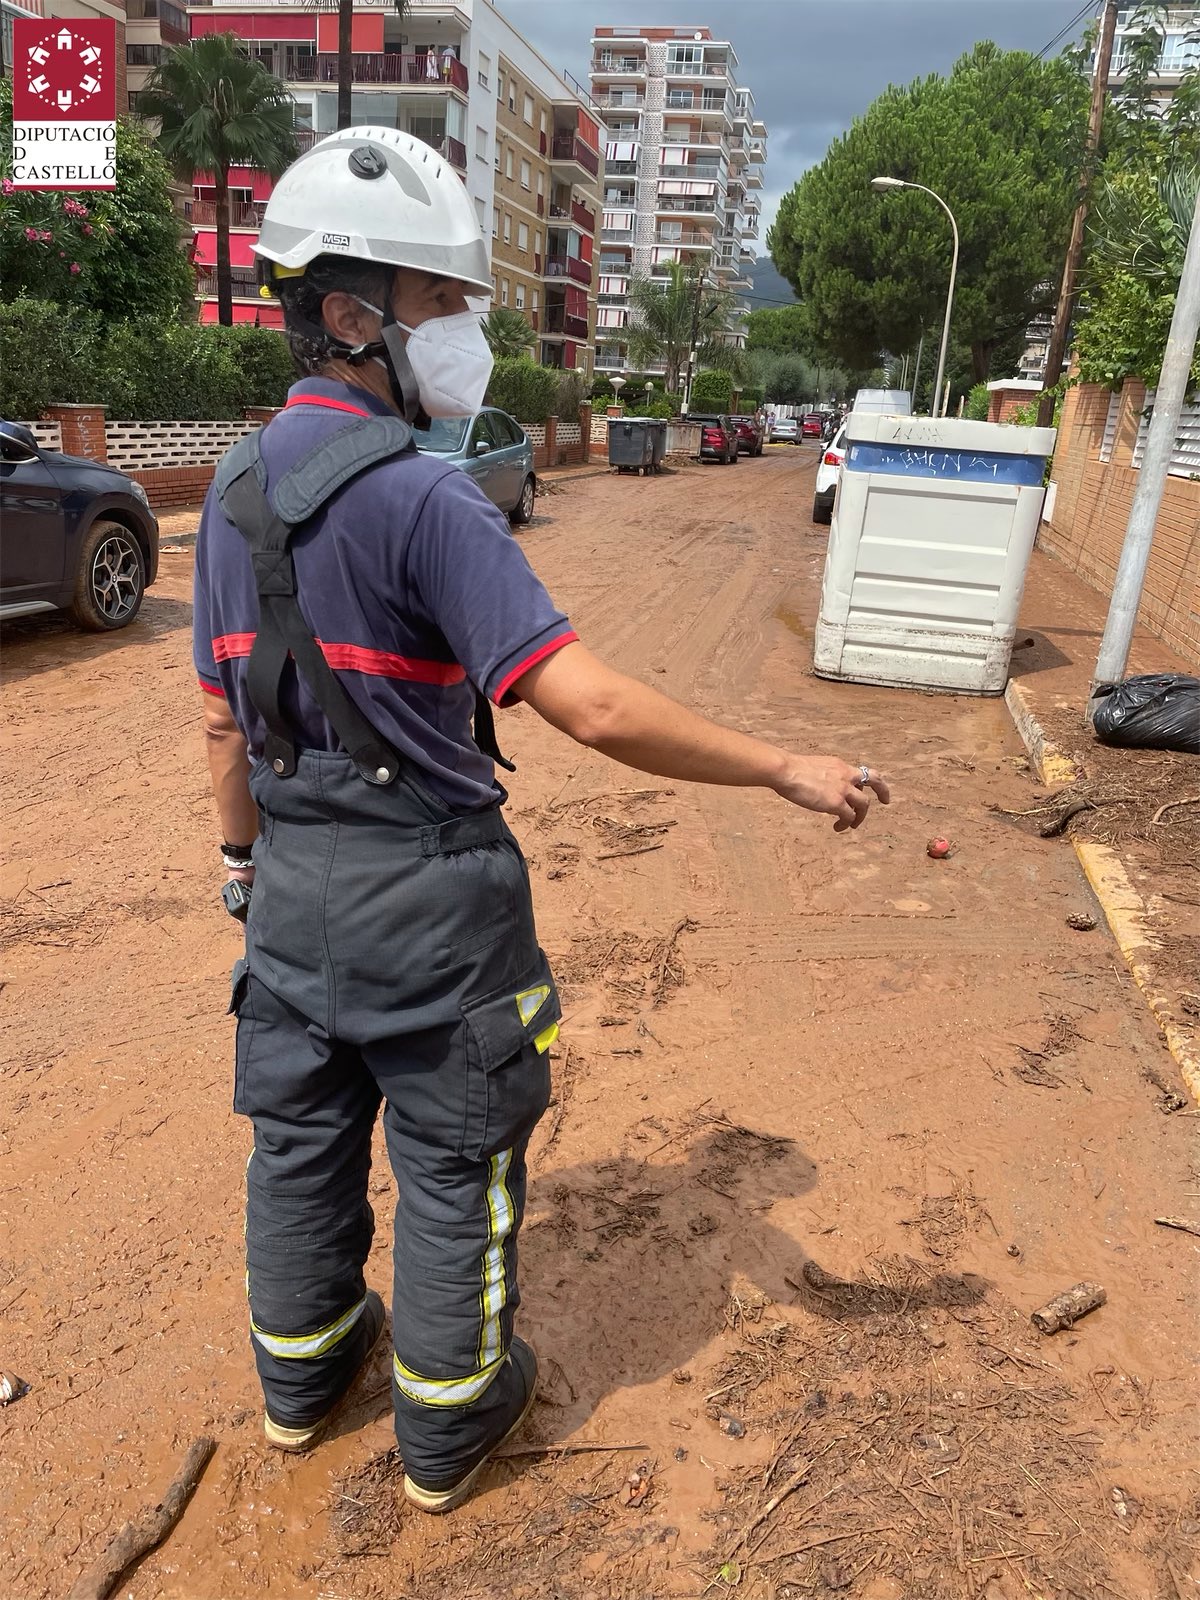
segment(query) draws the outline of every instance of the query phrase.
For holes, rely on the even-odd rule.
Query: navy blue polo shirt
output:
[[[379,734],[420,769],[427,784],[456,811],[492,804],[497,794],[493,764],[475,745],[471,731],[475,684],[498,706],[514,703],[513,684],[531,667],[577,637],[531,568],[506,519],[463,471],[414,448],[359,475],[291,540],[301,611],[348,693]],[[254,757],[260,754],[266,728],[246,693],[246,668],[258,621],[258,603],[247,544],[223,513],[213,488],[206,499],[197,540],[194,594],[194,660],[202,689],[225,697]],[[385,404],[363,389],[324,379],[307,379],[292,387],[286,407],[264,430],[262,444],[268,491],[298,459],[359,416],[389,413]],[[281,700],[301,746],[326,751],[341,748],[332,728],[293,669]]]

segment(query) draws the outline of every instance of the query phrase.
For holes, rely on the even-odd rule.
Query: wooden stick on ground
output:
[[[179,1472],[160,1501],[136,1523],[127,1523],[92,1567],[79,1576],[69,1592],[67,1600],[106,1600],[129,1567],[163,1542],[180,1519],[216,1447],[215,1440],[202,1435],[192,1443]]]
[[[1054,1297],[1031,1315],[1032,1322],[1043,1333],[1049,1335],[1070,1327],[1080,1318],[1106,1303],[1106,1291],[1100,1286],[1092,1283],[1082,1282]]]
[[[591,1453],[646,1450],[650,1447],[645,1442],[621,1443],[585,1442],[569,1443],[553,1443],[496,1452],[491,1459],[500,1460],[546,1455],[568,1456]],[[74,1596],[67,1599],[74,1600]]]
[[[1156,1217],[1154,1220],[1157,1225],[1186,1232],[1200,1237],[1200,1221],[1192,1220],[1180,1217]]]
[[[1157,809],[1151,820],[1152,824],[1159,824],[1165,813],[1176,807],[1191,805],[1200,803],[1200,794],[1169,801]]]

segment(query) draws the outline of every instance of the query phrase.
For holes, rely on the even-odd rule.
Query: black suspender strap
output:
[[[230,516],[250,546],[260,605],[260,622],[247,667],[247,692],[267,725],[263,756],[279,776],[290,776],[297,766],[294,736],[278,699],[289,652],[318,706],[365,780],[375,784],[391,783],[400,771],[400,758],[364,717],[333,673],[303,616],[298,603],[290,541],[294,527],[275,515],[251,464],[226,486],[223,499]]]
[[[480,750],[497,764],[510,773],[516,771],[516,764],[503,756],[499,749],[491,703],[483,692],[476,689],[475,708],[473,722],[473,733],[476,744]]]

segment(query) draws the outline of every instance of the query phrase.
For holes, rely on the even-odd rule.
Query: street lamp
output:
[[[955,218],[946,202],[933,190],[923,185],[887,176],[878,176],[871,180],[871,188],[880,193],[898,189],[908,188],[920,190],[935,199],[949,218],[953,234],[953,253],[943,330],[933,394],[932,416],[944,415],[944,406],[942,400],[942,386],[947,352],[959,251],[959,237]]]

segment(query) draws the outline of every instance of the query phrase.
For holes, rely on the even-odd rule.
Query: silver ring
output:
[[[862,789],[868,786],[870,782],[870,769],[865,763],[860,766],[860,776],[856,782],[856,786]]]

